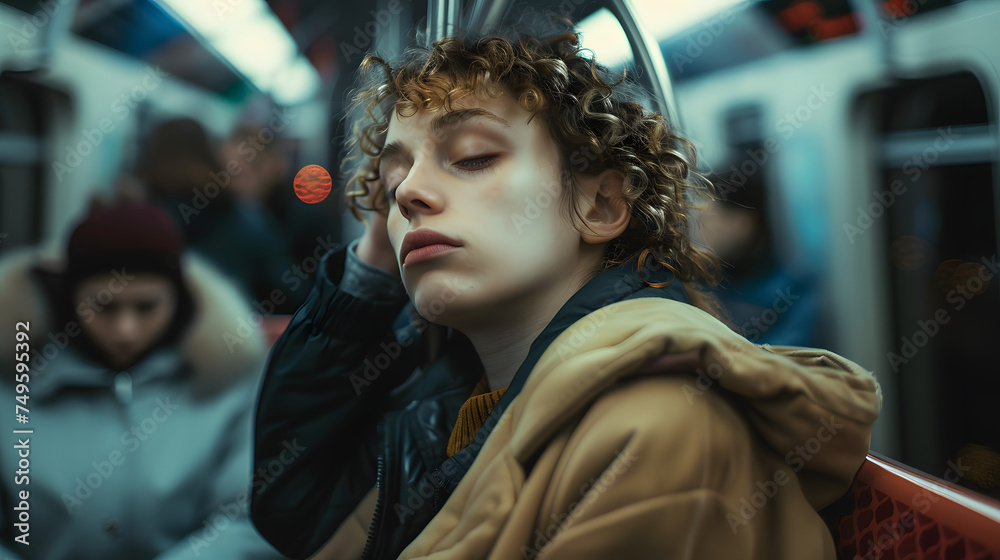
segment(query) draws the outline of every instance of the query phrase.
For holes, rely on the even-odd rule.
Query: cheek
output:
[[[407,231],[406,222],[396,209],[391,209],[386,222],[387,234],[394,256],[398,258],[399,248],[401,245],[403,237]]]
[[[563,210],[564,205],[560,193],[561,187],[556,176],[529,171],[513,175],[505,191],[495,193],[495,198],[492,202],[494,208],[498,210],[492,214],[497,222],[493,223],[505,234],[498,242],[515,247],[522,251],[528,251],[541,245],[557,244],[561,247],[573,239],[579,236]]]
[[[152,313],[149,321],[147,330],[152,334],[159,335],[169,327],[173,320],[175,315],[174,309],[169,306],[163,306]]]
[[[99,314],[88,321],[85,320],[80,323],[83,334],[92,341],[99,344],[108,338],[108,334],[112,329],[112,325],[107,317]]]

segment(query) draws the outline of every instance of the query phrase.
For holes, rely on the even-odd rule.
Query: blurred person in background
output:
[[[701,214],[702,233],[706,242],[727,265],[726,278],[714,293],[730,315],[731,321],[752,342],[763,344],[818,347],[822,345],[817,328],[819,305],[813,281],[792,274],[780,261],[774,245],[764,185],[758,174],[749,178],[741,185],[730,184],[718,177],[711,178],[725,196],[710,203]]]
[[[267,350],[263,337],[244,320],[252,314],[231,284],[200,259],[182,253],[181,237],[168,214],[151,204],[130,202],[94,207],[72,232],[62,264],[31,250],[12,254],[0,262],[0,323],[7,340],[13,341],[16,322],[27,323],[30,336],[29,421],[15,427],[33,429],[30,439],[30,480],[18,484],[12,474],[0,483],[3,558],[162,560],[201,557],[235,559],[281,558],[255,531],[246,516],[250,478],[250,417],[257,381]],[[14,543],[14,519],[9,518],[22,490],[30,491],[30,546]],[[3,472],[17,472],[19,456],[7,449],[0,456]],[[15,403],[14,375],[0,383],[0,398]],[[11,343],[1,356],[4,366],[16,363]]]
[[[269,214],[258,205],[248,203],[244,197],[235,196],[231,188],[235,178],[247,172],[242,161],[236,160],[220,163],[203,127],[193,119],[178,119],[163,123],[152,134],[140,163],[139,174],[153,200],[169,213],[183,232],[189,248],[203,255],[233,280],[247,297],[259,302],[283,303],[289,298],[281,277],[293,267],[288,241]],[[275,290],[281,291],[277,298]]]
[[[280,187],[284,184],[291,167],[284,139],[277,137],[271,132],[268,143],[259,139],[261,129],[247,122],[237,125],[232,131],[223,148],[223,158],[227,161],[234,161],[246,164],[241,172],[232,177],[230,188],[233,192],[249,202],[259,205],[271,211],[276,215],[283,215],[287,207],[285,193],[295,197],[291,188],[282,190]]]
[[[289,282],[286,275],[282,280],[287,286],[287,302],[277,306],[278,313],[293,313],[304,300],[316,270],[309,272],[309,266],[302,266],[309,259],[318,259],[340,234],[339,210],[333,196],[317,204],[307,204],[297,197],[293,188],[294,174],[290,141],[272,127],[271,111],[260,115],[251,114],[234,128],[223,148],[223,158],[228,165],[232,162],[239,166],[240,172],[232,176],[229,189],[245,201],[267,213],[284,239],[289,243],[292,259],[309,276],[300,282]]]

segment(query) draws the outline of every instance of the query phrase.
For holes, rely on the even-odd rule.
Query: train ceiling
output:
[[[81,0],[73,20],[72,32],[152,64],[158,64],[166,71],[201,87],[231,97],[240,98],[254,89],[233,68],[208,48],[153,0]],[[268,5],[294,40],[299,51],[312,65],[323,80],[330,79],[337,66],[337,37],[350,35],[355,24],[363,26],[371,16],[363,8],[366,3],[344,3],[319,0],[271,0]],[[223,15],[234,6],[238,7],[242,0],[203,0],[206,5],[211,5]]]
[[[862,0],[751,0],[734,7],[731,21],[725,22],[726,32],[711,37],[711,19],[658,39],[674,80],[682,80],[752,61],[786,49],[804,47],[857,33],[862,28],[857,6]],[[226,97],[241,99],[261,86],[229,60],[197,38],[163,6],[180,0],[79,0],[72,24],[73,33],[163,68],[171,74]],[[366,50],[369,45],[357,44],[358,30],[370,26],[377,3],[373,1],[339,2],[328,0],[265,0],[231,0],[183,0],[201,9],[210,6],[221,14],[251,2],[260,3],[271,19],[281,23],[282,34],[290,38],[288,49],[317,76],[317,81],[327,85],[339,69],[349,71],[358,61],[357,52]],[[426,0],[389,0],[388,4],[401,4],[419,19],[426,11]],[[6,4],[30,13],[38,8],[37,0],[0,0]],[[901,0],[867,0],[877,3],[883,12],[890,15],[899,10]],[[922,0],[921,14],[961,0]],[[548,4],[557,0],[511,0],[508,13],[529,4]],[[460,7],[467,13],[475,6],[473,0],[463,0]],[[586,5],[603,3],[593,0]]]

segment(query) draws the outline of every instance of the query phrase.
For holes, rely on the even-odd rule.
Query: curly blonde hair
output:
[[[694,146],[676,133],[666,118],[635,101],[637,86],[586,56],[573,31],[543,39],[523,34],[512,40],[501,36],[442,38],[430,48],[409,48],[395,64],[369,54],[360,65],[361,84],[352,98],[352,111],[359,116],[345,146],[348,156],[344,161],[347,201],[354,215],[361,219],[360,211],[384,211],[386,199],[370,191],[366,182],[378,180],[378,162],[392,114],[407,117],[421,111],[450,111],[455,101],[470,94],[500,95],[508,91],[524,109],[541,118],[561,154],[563,197],[567,209],[580,219],[575,175],[593,175],[612,168],[624,174],[623,193],[633,217],[625,232],[607,245],[602,269],[638,258],[640,269],[649,256],[673,272],[692,293],[692,303],[720,317],[718,305],[698,287],[717,286],[722,272],[717,255],[692,243],[688,233],[690,214],[697,200],[711,201],[715,194],[710,182],[697,172]]]

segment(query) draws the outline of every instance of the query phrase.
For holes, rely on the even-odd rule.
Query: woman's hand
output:
[[[369,213],[366,227],[357,247],[357,255],[361,261],[391,273],[399,274],[397,258],[389,239],[387,229],[387,210],[381,209]],[[373,189],[373,193],[381,191]]]

